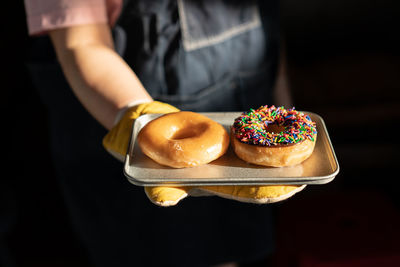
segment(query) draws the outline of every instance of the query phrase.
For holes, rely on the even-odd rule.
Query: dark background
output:
[[[314,111],[324,118],[342,170],[334,181],[324,186],[309,186],[306,190],[287,201],[276,204],[278,225],[278,250],[271,263],[277,266],[400,266],[400,226],[398,174],[399,163],[400,75],[400,39],[399,34],[400,10],[398,1],[349,0],[331,1],[308,0],[304,1],[282,0],[282,27],[287,47],[289,81],[291,86],[295,105],[298,109]],[[25,267],[42,266],[90,266],[84,249],[72,229],[62,197],[53,173],[47,140],[46,112],[32,86],[23,64],[29,43],[22,1],[7,1],[2,4],[1,28],[1,85],[2,143],[5,147],[0,187],[0,265]]]

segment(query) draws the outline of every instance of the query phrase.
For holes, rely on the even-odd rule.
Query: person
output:
[[[190,197],[171,208],[160,208],[149,201],[142,188],[129,184],[123,176],[121,163],[113,158],[101,145],[104,136],[109,136],[127,115],[158,111],[167,112],[182,110],[215,112],[248,110],[249,108],[273,103],[273,89],[276,84],[280,51],[279,42],[278,1],[168,0],[149,1],[95,0],[25,0],[28,28],[33,38],[27,67],[40,96],[48,111],[51,150],[55,169],[72,221],[96,266],[210,266],[220,264],[231,266],[248,262],[256,262],[270,255],[274,248],[274,227],[271,206],[239,202],[217,197]],[[115,137],[118,141],[123,138],[118,130]],[[104,146],[109,150],[114,147],[106,141]],[[133,119],[122,127],[130,129]]]

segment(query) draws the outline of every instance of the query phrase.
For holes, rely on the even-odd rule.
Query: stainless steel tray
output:
[[[300,164],[294,166],[277,168],[260,166],[247,163],[237,157],[230,147],[225,155],[218,159],[205,165],[191,168],[176,169],[160,165],[149,158],[141,152],[136,140],[137,135],[143,126],[150,121],[160,116],[162,114],[148,114],[140,116],[135,122],[132,131],[131,139],[124,165],[124,173],[128,180],[135,185],[144,186],[173,185],[173,186],[202,185],[262,185],[285,184],[324,184],[333,180],[339,171],[339,165],[332,146],[324,121],[319,115],[309,112],[305,112],[316,122],[318,134],[317,142],[313,153],[307,160]],[[236,117],[240,116],[241,112],[228,112],[224,113],[201,113],[223,125],[228,131],[233,122]]]

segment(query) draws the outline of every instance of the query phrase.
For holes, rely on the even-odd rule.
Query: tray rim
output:
[[[306,184],[311,185],[315,185],[326,184],[332,181],[336,177],[340,170],[340,166],[329,135],[325,122],[321,116],[314,112],[306,111],[301,111],[302,112],[317,117],[320,122],[320,127],[323,127],[329,148],[332,154],[333,161],[336,167],[333,172],[327,175],[308,177],[290,177],[278,178],[285,181],[280,182],[272,181],[267,182],[254,180],[259,178],[246,178],[245,181],[234,180],[220,181],[211,181],[216,178],[198,178],[194,182],[192,178],[190,181],[180,178],[177,180],[167,180],[159,181],[164,178],[154,178],[153,181],[145,181],[132,177],[128,171],[130,158],[130,153],[133,152],[135,141],[135,136],[134,134],[139,123],[147,117],[152,117],[154,119],[165,114],[155,113],[142,115],[136,119],[132,126],[128,149],[125,157],[124,164],[123,173],[130,183],[139,186],[177,186],[175,187],[184,186],[206,186],[229,185],[281,185],[285,184],[300,185]],[[236,114],[240,115],[243,111],[233,111],[231,112],[197,112],[200,114],[207,116],[211,116],[225,114]]]

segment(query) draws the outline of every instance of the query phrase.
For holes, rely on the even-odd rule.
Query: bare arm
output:
[[[84,25],[54,30],[49,33],[56,51],[57,57],[62,67],[64,73],[74,93],[86,109],[107,129],[111,129],[114,123],[114,120],[119,110],[129,103],[136,100],[144,100],[151,101],[152,99],[134,73],[131,69],[113,49],[113,44],[110,30],[108,24],[94,24],[90,25]]]

